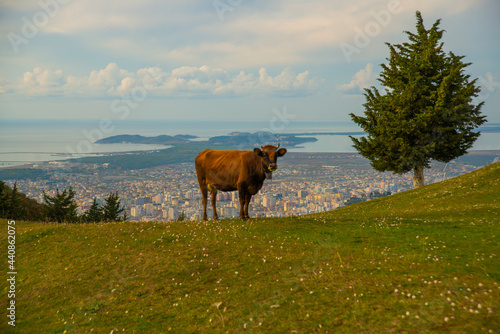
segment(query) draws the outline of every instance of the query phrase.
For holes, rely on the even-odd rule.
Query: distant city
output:
[[[56,191],[71,188],[76,192],[75,198],[80,214],[88,210],[95,197],[101,205],[110,192],[117,191],[129,221],[168,221],[180,219],[195,220],[201,219],[201,196],[197,181],[194,163],[178,163],[151,168],[123,171],[105,164],[88,164],[63,161],[56,161],[32,165],[28,168],[42,171],[46,177],[33,180],[6,180],[6,184],[13,185],[15,181],[19,190],[41,203],[43,202],[43,191],[52,196]],[[349,153],[288,153],[279,163],[279,170],[274,173],[272,180],[266,180],[260,192],[253,197],[249,212],[251,217],[276,217],[300,215],[327,211],[351,204],[405,191],[413,188],[411,173],[403,175],[376,172],[370,165],[368,161],[357,154]],[[478,151],[447,164],[435,163],[425,171],[426,185],[469,172],[498,159],[500,151]],[[239,215],[238,192],[218,192],[218,213],[221,218],[233,218]],[[213,216],[209,208],[209,219]]]

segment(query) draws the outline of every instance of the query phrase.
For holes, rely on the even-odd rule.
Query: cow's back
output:
[[[205,170],[214,170],[219,169],[223,170],[227,166],[231,166],[233,167],[241,165],[241,158],[243,151],[232,150],[230,151],[223,151],[207,149],[198,154],[195,160],[195,165],[204,169]]]

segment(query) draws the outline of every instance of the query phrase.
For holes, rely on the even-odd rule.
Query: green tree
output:
[[[0,217],[7,217],[9,214],[9,190],[10,190],[8,186],[2,181],[0,181]]]
[[[77,213],[77,206],[74,200],[75,193],[70,186],[69,190],[64,190],[61,194],[57,188],[56,195],[52,197],[47,195],[44,191],[44,199],[46,203],[46,217],[51,220],[58,222],[77,222],[78,218]]]
[[[182,211],[177,220],[178,221],[183,221],[187,218],[186,217],[185,211]]]
[[[24,194],[18,191],[16,183],[12,189],[0,180],[0,217],[33,221],[41,220],[43,217],[44,206],[29,198]]]
[[[477,79],[472,80],[463,70],[471,64],[462,62],[463,56],[457,56],[451,52],[445,54],[441,40],[444,31],[439,28],[440,20],[436,21],[430,30],[425,28],[420,12],[416,12],[416,33],[406,32],[409,42],[393,45],[386,43],[390,50],[389,64],[383,64],[379,80],[385,88],[385,92],[381,94],[375,86],[365,90],[365,117],[350,114],[353,121],[359,125],[369,136],[358,138],[351,137],[358,152],[371,161],[371,165],[378,171],[389,171],[400,174],[414,171],[413,183],[415,188],[424,185],[424,168],[429,168],[431,159],[442,162],[448,162],[466,153],[481,133],[472,131],[486,121],[480,112],[483,102],[475,104],[473,100],[481,90],[476,83]]]
[[[109,222],[116,221],[120,220],[120,213],[124,211],[124,207],[121,207],[120,200],[117,192],[113,193],[112,191],[106,199],[105,198],[106,203],[103,208],[104,212],[104,220]]]
[[[91,207],[87,210],[85,214],[84,213],[83,221],[88,222],[100,222],[104,219],[104,215],[103,210],[97,202],[96,198],[94,198]]]
[[[19,192],[17,188],[17,183],[16,181],[13,188],[8,197],[8,212],[9,218],[24,219],[25,217],[25,213],[22,207],[22,199]]]

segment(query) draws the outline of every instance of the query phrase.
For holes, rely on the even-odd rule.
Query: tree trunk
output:
[[[413,181],[414,188],[418,188],[419,187],[424,186],[424,166],[418,166],[414,168],[414,172]]]

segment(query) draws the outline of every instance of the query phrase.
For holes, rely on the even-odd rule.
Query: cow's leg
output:
[[[249,219],[250,218],[248,213],[249,207],[249,206],[251,199],[252,195],[251,194],[247,192],[245,200],[245,206],[244,211],[245,219]]]
[[[201,191],[202,195],[203,213],[203,220],[208,220],[207,213],[207,206],[208,194],[208,190],[206,184],[204,186],[200,186]]]
[[[244,186],[240,184],[238,186],[239,197],[240,207],[240,219],[244,220],[248,219],[246,215],[245,214],[245,207],[247,192]]]
[[[213,217],[215,220],[219,218],[217,212],[216,207],[217,189],[212,186],[209,184],[208,183],[208,188],[211,194],[211,202],[213,210]]]
[[[217,190],[215,190],[211,192],[211,200],[213,211],[213,217],[216,221],[219,218],[217,212],[216,206]]]
[[[196,158],[195,163],[197,177],[200,189],[202,195],[203,215],[203,220],[208,220],[207,213],[207,204],[208,190],[204,170],[198,160]]]

